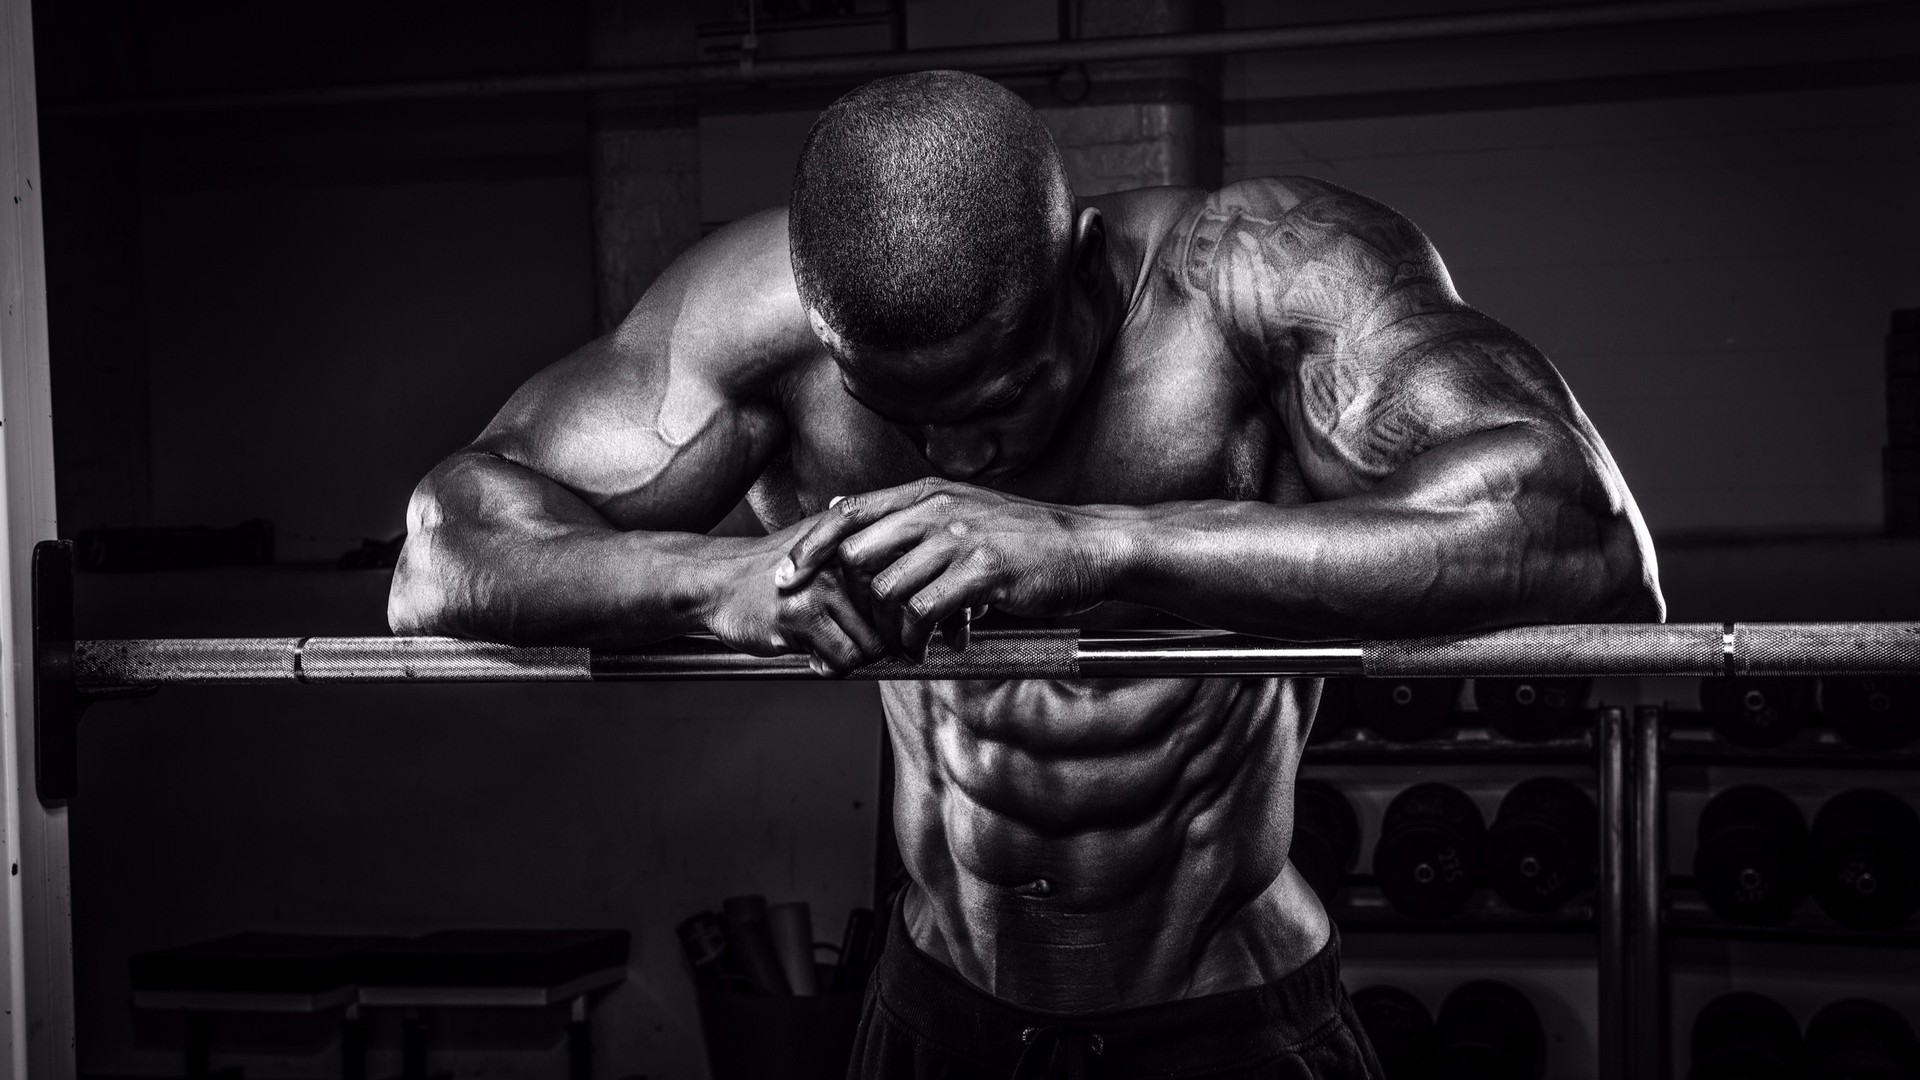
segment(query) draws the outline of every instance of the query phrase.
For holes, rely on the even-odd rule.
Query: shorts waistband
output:
[[[1091,1013],[1052,1013],[1017,1007],[983,991],[912,943],[897,899],[890,914],[887,941],[874,971],[873,990],[880,1004],[922,1039],[946,1052],[995,1068],[1012,1068],[1036,1031],[1071,1032],[1095,1047],[1100,1056],[1124,1066],[1126,1073],[1165,1073],[1205,1064],[1220,1067],[1269,1059],[1304,1043],[1340,1017],[1339,931],[1331,927],[1328,942],[1300,967],[1268,984],[1119,1010]]]

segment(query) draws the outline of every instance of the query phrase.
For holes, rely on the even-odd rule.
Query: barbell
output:
[[[889,657],[847,674],[856,680],[1148,677],[1343,676],[1382,678],[1492,676],[1920,675],[1920,622],[1533,625],[1473,633],[1359,642],[1295,642],[1206,629],[1107,631],[1060,629],[979,631],[962,652],[933,641],[922,663]],[[45,540],[34,549],[34,674],[42,798],[70,798],[74,728],[86,702],[174,685],[537,682],[614,682],[656,680],[819,679],[803,655],[755,656],[737,652],[713,637],[697,635],[663,641],[638,651],[604,651],[568,646],[521,647],[442,637],[314,637],[79,640],[73,633],[71,544]]]
[[[1484,676],[1653,675],[1882,675],[1920,672],[1920,623],[1539,624],[1472,634],[1361,642],[1301,643],[1209,630],[1086,631],[1067,629],[976,631],[964,652],[933,641],[922,663],[888,657],[847,673],[854,680],[1342,675],[1384,678]],[[81,687],[131,687],[195,684],[461,682],[603,682],[704,679],[815,679],[805,655],[757,656],[742,653],[707,635],[665,640],[640,651],[603,651],[564,646],[519,647],[445,637],[190,638],[74,641],[67,662]]]

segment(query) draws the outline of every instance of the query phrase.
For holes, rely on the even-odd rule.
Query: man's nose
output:
[[[928,426],[923,429],[923,453],[928,462],[946,479],[967,480],[979,474],[991,464],[997,453],[997,445],[992,439],[978,432],[956,427]]]

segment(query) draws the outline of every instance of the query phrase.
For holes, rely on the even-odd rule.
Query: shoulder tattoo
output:
[[[1543,405],[1563,393],[1557,376],[1533,346],[1460,300],[1438,255],[1426,237],[1405,217],[1382,205],[1316,180],[1243,180],[1210,197],[1189,226],[1181,256],[1184,286],[1205,297],[1230,345],[1248,366],[1263,373],[1279,408],[1304,444],[1301,450],[1362,483],[1375,480],[1434,445],[1522,408]]]

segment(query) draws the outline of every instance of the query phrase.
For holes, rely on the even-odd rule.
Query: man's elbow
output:
[[[395,568],[387,604],[387,620],[391,631],[397,635],[449,634],[453,621],[447,577],[453,570],[447,566],[441,538],[440,508],[433,489],[434,479],[431,475],[414,491],[407,513],[407,535]]]
[[[391,632],[397,635],[418,635],[439,633],[444,604],[440,590],[435,587],[430,576],[418,570],[420,559],[415,555],[416,539],[411,533],[396,566],[387,601],[387,619]]]
[[[1594,607],[1598,618],[1593,621],[1656,623],[1666,622],[1667,607],[1660,584],[1657,557],[1646,529],[1638,513],[1629,508],[1612,516],[1599,531],[1600,541],[1593,552],[1595,576],[1601,585]]]
[[[1667,608],[1654,567],[1650,563],[1643,572],[1630,580],[1623,581],[1616,591],[1613,622],[1665,623],[1667,615]]]

